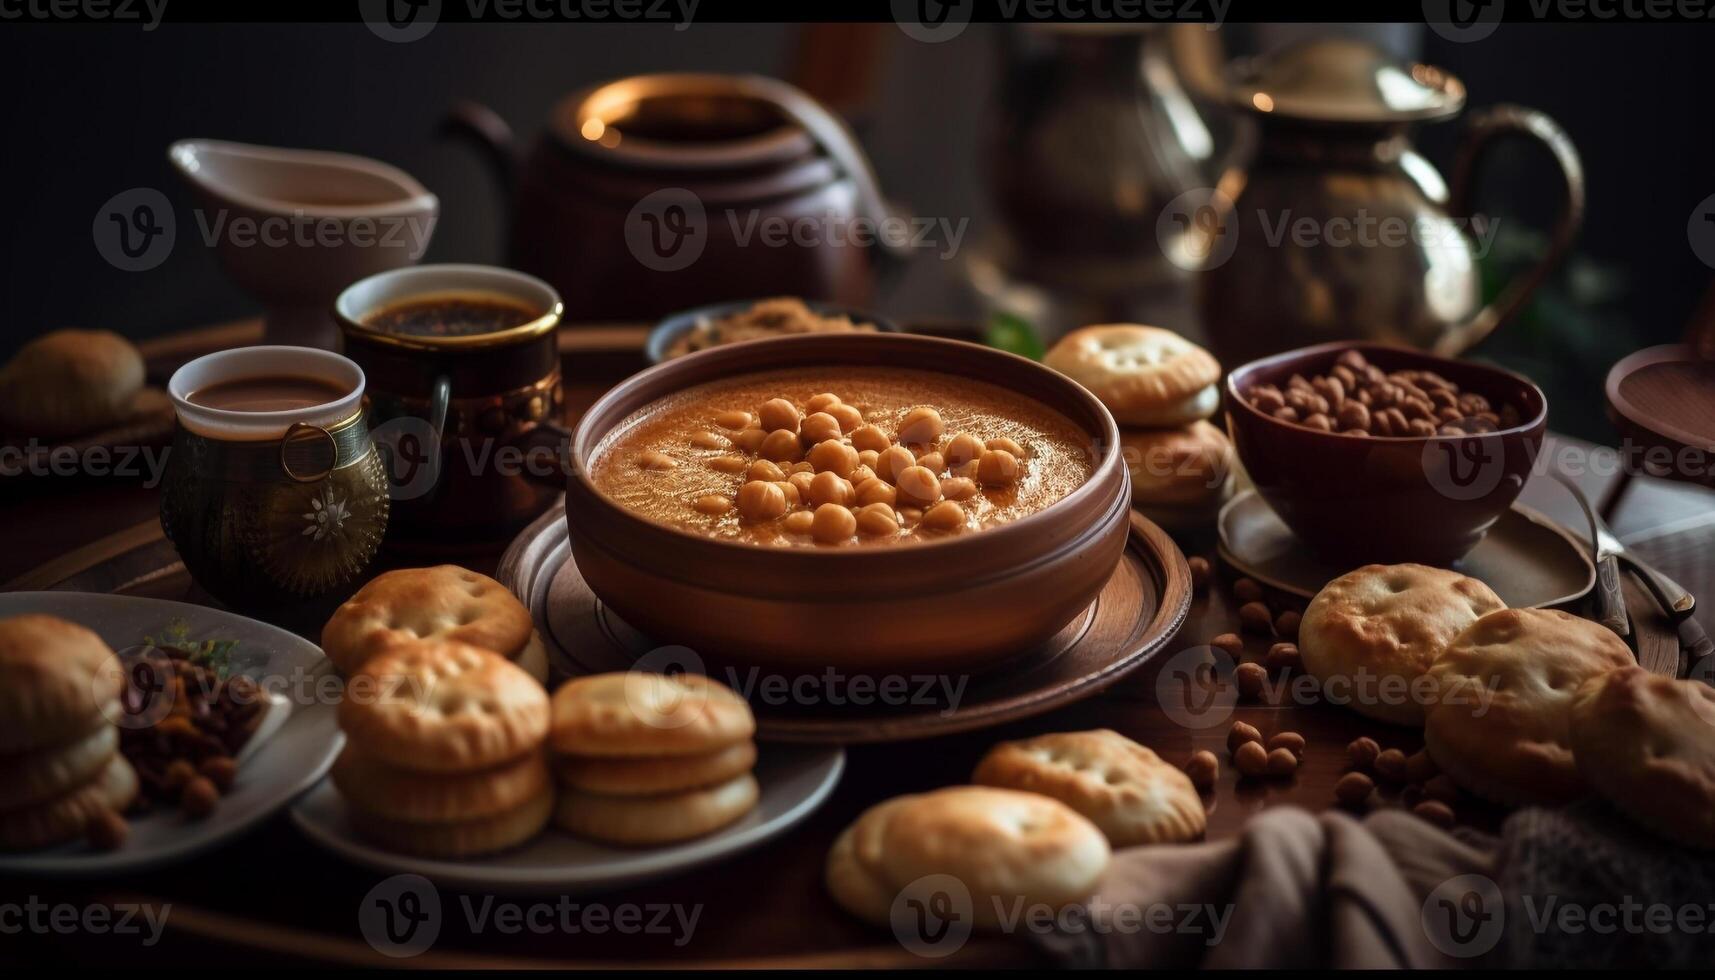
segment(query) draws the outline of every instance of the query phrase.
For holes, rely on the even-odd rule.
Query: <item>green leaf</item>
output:
[[[1041,360],[1045,353],[1045,348],[1035,329],[1030,323],[1015,315],[1004,313],[996,313],[991,318],[984,335],[984,344],[1035,360]]]

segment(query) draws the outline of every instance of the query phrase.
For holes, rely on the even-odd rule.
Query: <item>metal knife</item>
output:
[[[1715,644],[1695,618],[1696,599],[1675,581],[1643,561],[1622,547],[1617,556],[1639,579],[1655,598],[1666,616],[1675,623],[1683,649],[1688,659],[1691,677],[1715,684],[1715,660],[1708,659],[1715,655]]]
[[[1618,558],[1625,550],[1623,545],[1600,518],[1580,488],[1568,476],[1554,471],[1552,476],[1565,486],[1583,511],[1588,521],[1594,546],[1597,577],[1595,590],[1596,620],[1621,637],[1630,636],[1631,628],[1621,585]]]

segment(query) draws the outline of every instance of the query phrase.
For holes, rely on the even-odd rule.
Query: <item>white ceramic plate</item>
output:
[[[310,839],[354,862],[383,872],[419,874],[442,886],[484,891],[581,893],[613,889],[686,871],[758,845],[802,822],[828,797],[843,772],[846,756],[841,748],[799,745],[761,744],[754,773],[762,789],[757,806],[739,821],[708,836],[683,843],[650,848],[616,848],[578,839],[551,828],[521,847],[497,855],[461,861],[423,858],[386,851],[357,836],[346,819],[344,801],[328,779],[294,806],[291,817]]]
[[[332,701],[294,695],[269,708],[268,718],[241,764],[235,786],[208,818],[189,822],[173,809],[160,807],[132,821],[130,838],[113,852],[97,852],[80,841],[32,852],[0,853],[0,874],[105,875],[135,872],[183,860],[226,841],[275,813],[325,774],[343,744]],[[68,592],[0,592],[0,618],[27,613],[50,614],[91,628],[116,650],[137,645],[147,636],[160,636],[172,623],[184,623],[190,640],[236,639],[231,661],[232,671],[267,681],[268,689],[325,674],[327,664],[319,646],[285,630],[228,612],[190,604],[129,596]],[[310,692],[316,686],[306,683],[287,690]]]

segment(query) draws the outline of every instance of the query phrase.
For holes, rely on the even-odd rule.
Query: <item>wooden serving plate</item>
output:
[[[849,744],[893,742],[968,731],[1035,715],[1098,693],[1164,650],[1184,623],[1193,593],[1186,559],[1166,532],[1134,511],[1126,552],[1096,600],[1047,643],[996,669],[975,675],[905,677],[899,699],[913,702],[891,706],[834,704],[834,686],[816,688],[830,695],[816,708],[792,706],[769,696],[760,674],[739,668],[715,668],[710,674],[742,692],[750,691],[761,740]],[[645,636],[615,615],[587,586],[572,559],[564,513],[557,505],[522,532],[502,557],[495,575],[528,606],[547,645],[553,672],[563,676],[628,670],[642,657],[661,658],[674,638]]]

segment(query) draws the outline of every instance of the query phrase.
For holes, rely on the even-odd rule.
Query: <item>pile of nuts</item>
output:
[[[1283,390],[1275,384],[1255,384],[1243,393],[1247,402],[1260,412],[1300,427],[1358,437],[1417,437],[1473,434],[1515,427],[1522,421],[1514,405],[1493,406],[1482,394],[1462,392],[1459,386],[1434,372],[1414,370],[1387,372],[1369,363],[1360,351],[1348,350],[1340,354],[1329,373],[1309,379],[1294,373]]]
[[[147,719],[164,703],[166,713],[151,724],[120,725],[120,750],[137,772],[142,790],[136,805],[140,809],[176,805],[188,816],[197,819],[213,812],[221,795],[230,790],[237,775],[236,756],[261,721],[265,695],[252,679],[239,675],[223,678],[215,668],[194,658],[190,651],[172,646],[160,648],[164,656],[148,656],[129,663],[121,699],[124,712],[132,719]]]
[[[1452,826],[1457,819],[1452,806],[1461,800],[1461,792],[1450,777],[1441,773],[1431,757],[1421,750],[1409,756],[1398,748],[1382,750],[1377,740],[1362,736],[1347,746],[1351,768],[1335,786],[1335,798],[1340,805],[1354,809],[1367,809],[1371,804],[1378,782],[1400,788],[1399,801],[1421,818],[1443,828]]]

